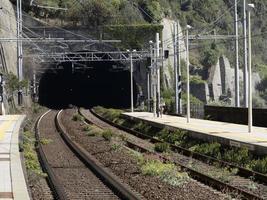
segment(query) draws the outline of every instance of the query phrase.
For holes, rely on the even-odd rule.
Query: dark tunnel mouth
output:
[[[116,108],[129,108],[131,100],[130,83],[130,71],[125,69],[115,70],[113,68],[115,63],[107,62],[96,62],[89,65],[86,69],[82,68],[73,70],[70,63],[62,63],[63,68],[55,70],[48,69],[40,78],[39,87],[39,93],[38,100],[41,105],[53,109],[64,109],[73,106],[89,108],[95,106],[100,106]],[[134,88],[133,92],[134,96],[134,105],[137,101],[137,96],[138,92],[136,83],[134,79]]]

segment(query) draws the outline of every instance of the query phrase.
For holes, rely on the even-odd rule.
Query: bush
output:
[[[113,137],[113,133],[112,130],[104,130],[102,134],[102,137],[107,141],[111,141],[112,137]]]
[[[233,146],[233,148],[225,152],[224,151],[223,159],[226,161],[236,163],[240,165],[241,166],[245,166],[250,162],[251,158],[251,156],[247,148],[244,147],[240,148],[234,148]]]
[[[25,159],[25,163],[27,170],[41,176],[45,176],[45,175],[42,171],[41,166],[40,166],[37,154],[35,150],[35,137],[33,133],[29,131],[25,131],[23,135],[23,142],[22,147],[24,154]]]
[[[165,143],[156,143],[154,149],[155,151],[163,153],[164,152],[166,152],[170,151],[170,147],[169,144]]]
[[[144,175],[153,176],[157,176],[163,181],[173,186],[178,186],[185,183],[189,180],[189,177],[187,173],[183,173],[179,172],[177,167],[173,164],[165,164],[159,161],[155,160],[150,160],[146,162],[141,166],[141,170]]]
[[[263,159],[254,160],[252,161],[250,166],[252,170],[262,173],[267,174],[267,157],[266,157]]]
[[[212,144],[208,143],[198,144],[190,148],[190,150],[203,154],[217,158],[220,158],[221,156],[221,144],[214,142],[216,143],[210,143]]]
[[[151,135],[152,132],[151,131],[152,127],[149,125],[148,125],[145,123],[141,121],[137,123],[133,126],[133,130],[134,129],[141,132],[146,134]]]
[[[51,139],[42,138],[40,141],[41,144],[44,145],[50,144],[52,141]]]
[[[85,131],[87,136],[94,136],[98,135],[103,131],[101,129],[93,125],[88,125],[84,127],[83,130],[84,131]]]
[[[83,131],[86,131],[87,132],[91,130],[91,126],[90,125],[86,125],[88,126],[83,127]]]
[[[83,117],[82,116],[78,114],[74,114],[72,118],[73,121],[82,121],[83,119]]]
[[[188,133],[186,131],[178,130],[177,130],[173,132],[174,131],[170,131],[167,129],[163,129],[157,134],[159,138],[160,139],[166,142],[179,145],[180,144],[184,142],[184,140],[185,142],[188,136]]]

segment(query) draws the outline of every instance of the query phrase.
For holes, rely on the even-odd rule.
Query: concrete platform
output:
[[[19,150],[19,132],[21,124],[26,116],[14,115],[7,115],[5,116],[0,116],[0,200],[19,199],[27,200],[30,199],[29,196],[25,179],[21,163],[20,155]]]
[[[153,113],[143,112],[135,112],[133,113],[124,113],[123,115],[132,119],[144,120],[149,123],[161,128],[166,127],[172,129],[179,129],[186,130],[190,131],[190,136],[196,138],[202,139],[208,141],[216,141],[227,145],[240,147],[244,146],[251,150],[260,155],[267,155],[267,128],[257,127],[253,127],[253,132],[248,134],[248,128],[246,125],[242,125],[229,123],[213,121],[208,120],[192,119],[191,118],[190,123],[187,123],[186,118],[173,116],[165,115],[161,118],[157,118],[153,116]]]

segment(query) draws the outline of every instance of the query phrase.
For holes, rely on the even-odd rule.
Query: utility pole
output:
[[[151,62],[151,94],[153,103],[152,107],[153,105],[153,116],[156,117],[157,113],[157,103],[156,105],[157,99],[157,74],[155,52],[155,50],[153,46],[154,45],[153,41],[148,42],[150,43],[151,53],[151,59],[152,57]]]
[[[149,66],[147,70],[147,109],[149,113],[150,111],[150,97],[151,99],[150,94],[150,76],[151,66]]]
[[[182,115],[182,99],[181,95],[182,90],[181,73],[181,59],[180,50],[181,52],[180,45],[181,47],[180,42],[181,42],[180,39],[180,34],[181,30],[180,32],[179,21],[177,24],[177,60],[178,64],[177,66],[178,82],[178,114]]]
[[[243,93],[243,97],[244,107],[248,108],[248,65],[247,45],[247,26],[246,13],[246,9],[247,5],[246,4],[246,0],[243,0],[243,30],[244,38],[243,42],[244,46],[244,60],[243,77],[243,88],[244,86]]]
[[[152,86],[153,88],[152,83],[153,85],[152,79],[153,63],[153,41],[149,41],[150,47],[150,66],[148,67],[147,80],[147,88],[148,98],[147,96],[148,102],[147,104],[148,108],[148,112],[149,112],[153,111],[151,109],[152,104],[151,106],[151,100],[153,97],[153,91]]]
[[[236,107],[240,107],[239,90],[239,45],[238,41],[239,37],[238,28],[238,19],[237,0],[235,0],[235,36],[236,34],[235,41],[235,47],[236,57],[235,74],[235,105]]]
[[[173,33],[174,31],[173,35],[174,55],[174,78],[175,82],[174,80],[175,88],[174,86],[175,92],[175,114],[178,114],[179,113],[178,96],[178,81],[177,64],[177,54],[179,54],[179,52],[177,50],[177,25],[175,22],[173,25]]]
[[[35,103],[36,101],[37,90],[36,85],[36,72],[34,68],[33,75],[33,97]]]
[[[134,106],[133,103],[134,105],[133,100],[133,59],[132,50],[130,53],[130,72],[131,86],[131,112],[134,112]]]
[[[159,33],[156,33],[156,62],[157,78],[157,96],[156,94],[157,98],[157,117],[159,117],[160,103],[160,66],[158,60],[159,62],[160,54],[160,46]]]
[[[0,107],[1,111],[1,115],[5,115],[4,100],[4,95],[3,92],[4,94],[4,90],[3,83],[4,83],[3,79],[3,75],[4,74],[0,73],[0,99],[1,109]]]
[[[252,68],[251,70],[252,64],[251,46],[251,12],[254,8],[255,7],[254,4],[248,4],[247,8],[248,12],[248,17],[247,15],[248,21],[248,53],[249,51],[248,58],[248,64],[249,74],[248,72],[249,77],[248,82],[249,96],[248,101],[249,99],[248,110],[248,132],[251,133],[252,131],[253,122],[252,111]]]
[[[21,0],[17,0],[17,40],[18,38],[17,45],[17,51],[18,57],[17,61],[18,67],[18,78],[20,82],[23,80],[23,71],[22,67],[23,63],[23,55],[22,42],[21,38],[22,40],[22,2]],[[23,98],[22,89],[20,86],[18,89],[18,105],[22,105]]]
[[[186,45],[187,61],[187,123],[190,123],[190,71],[189,66],[190,68],[189,64],[190,66],[189,59],[189,32],[188,34],[189,30],[189,29],[193,28],[189,25],[187,25],[186,32]]]

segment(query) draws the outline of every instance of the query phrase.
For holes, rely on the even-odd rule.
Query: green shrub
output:
[[[208,143],[198,144],[190,148],[190,150],[203,154],[217,158],[220,158],[221,156],[221,144],[214,142],[216,143]]]
[[[148,161],[147,161],[141,166],[141,170],[144,175],[153,176],[157,176],[163,181],[173,186],[178,186],[185,183],[189,180],[189,177],[187,173],[183,173],[179,172],[179,169],[173,164],[165,164],[159,161],[155,160],[150,160]]]
[[[118,151],[121,147],[121,145],[119,144],[114,143],[113,145],[112,143],[111,149],[114,151]]]
[[[109,130],[105,130],[102,132],[102,136],[105,140],[110,141],[111,141],[112,137],[113,137],[113,133],[112,130],[111,130],[107,129]]]
[[[86,130],[86,135],[89,136],[93,136],[100,135],[102,131],[102,129],[100,129],[100,128],[93,125],[89,125],[85,127],[84,128],[85,132]]]
[[[262,159],[253,160],[250,165],[251,169],[258,172],[262,173],[267,174],[267,157],[266,157]]]
[[[29,131],[25,131],[23,135],[23,142],[22,147],[25,159],[25,163],[27,170],[41,176],[46,176],[42,171],[41,166],[40,166],[37,154],[35,150],[35,137],[33,133]]]
[[[155,151],[163,153],[164,152],[166,152],[170,151],[170,147],[169,144],[165,143],[156,143],[154,149]]]
[[[72,118],[73,121],[82,121],[83,119],[83,117],[82,116],[78,114],[74,114]]]
[[[241,166],[245,166],[250,162],[251,158],[251,156],[248,150],[249,149],[244,147],[240,148],[236,148],[234,147],[229,150],[225,151],[223,155],[223,159],[226,161],[236,163],[240,165]]]
[[[141,121],[137,123],[133,126],[133,129],[149,135],[153,134],[152,130],[151,132],[152,127],[149,125]]]
[[[42,138],[40,141],[41,144],[44,145],[50,144],[52,141],[51,139]]]
[[[180,130],[172,131],[169,130],[165,128],[166,129],[163,129],[159,132],[157,133],[157,137],[162,140],[169,143],[175,144],[179,145],[178,144],[184,143],[182,142],[186,141],[187,137],[188,137],[188,133],[185,131]]]
[[[88,126],[83,127],[83,131],[86,131],[87,132],[91,130],[91,126],[90,125],[86,125]]]

